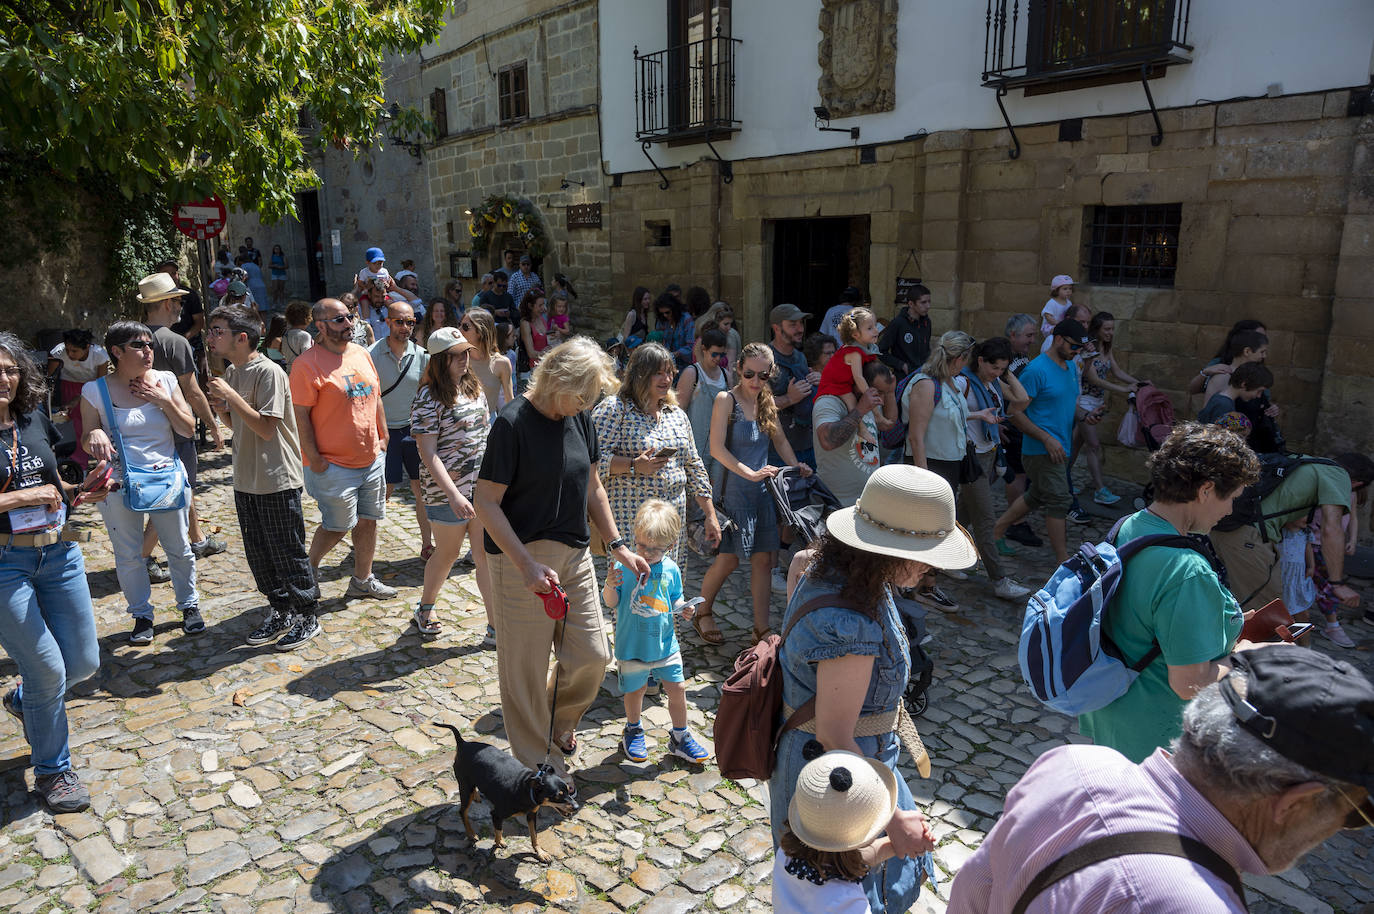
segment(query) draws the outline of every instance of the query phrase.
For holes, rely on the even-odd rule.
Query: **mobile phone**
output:
[[[110,482],[114,472],[114,468],[113,464],[107,464],[106,468],[103,473],[93,479],[90,485],[83,484],[78,490],[77,494],[73,501],[73,508],[83,503],[86,495],[93,491],[106,487]]]
[[[655,454],[655,458],[663,458],[675,456],[678,452],[679,448],[671,446],[669,447],[660,448]]]
[[[1315,623],[1295,623],[1295,624],[1279,626],[1277,630],[1281,637],[1284,637],[1285,630],[1287,634],[1286,640],[1297,641],[1307,634],[1315,627]]]

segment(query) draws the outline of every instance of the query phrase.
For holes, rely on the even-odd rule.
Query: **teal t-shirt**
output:
[[[1098,744],[1109,746],[1138,763],[1180,735],[1183,701],[1168,684],[1168,667],[1189,665],[1220,659],[1231,651],[1243,626],[1243,613],[1231,594],[1224,588],[1204,555],[1188,550],[1159,546],[1146,549],[1130,559],[1114,600],[1104,613],[1103,628],[1130,663],[1144,657],[1157,639],[1162,651],[1121,697],[1103,709],[1078,716],[1081,732]],[[1170,523],[1146,511],[1139,511],[1125,521],[1116,540],[1119,545],[1143,535],[1179,533]]]
[[[665,558],[651,566],[647,581],[641,588],[631,571],[621,566],[622,578],[617,590],[617,610],[615,634],[615,659],[649,662],[666,659],[679,650],[675,632],[673,607],[683,598],[682,576],[679,567],[671,558]]]
[[[1032,401],[1023,412],[1027,419],[1057,439],[1067,454],[1070,450],[1075,409],[1080,388],[1080,373],[1077,363],[1071,360],[1062,368],[1047,354],[1042,354],[1030,362],[1018,378]],[[1047,455],[1047,448],[1037,439],[1025,434],[1022,446],[1022,455]]]
[[[1348,472],[1343,467],[1318,464],[1305,464],[1293,470],[1284,480],[1281,485],[1261,501],[1261,510],[1264,515],[1288,512],[1265,522],[1265,532],[1270,543],[1282,540],[1282,526],[1291,521],[1305,519],[1313,506],[1330,505],[1340,506],[1343,512],[1348,511],[1352,485]]]

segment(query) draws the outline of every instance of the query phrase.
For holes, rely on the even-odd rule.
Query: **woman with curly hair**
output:
[[[447,295],[443,298],[431,299],[421,318],[416,335],[416,342],[420,345],[426,345],[430,335],[442,327],[458,328],[464,312],[462,307],[449,299]],[[461,285],[458,291],[461,295]]]
[[[726,580],[744,558],[750,561],[754,642],[762,639],[771,631],[768,612],[771,589],[771,573],[780,543],[775,507],[763,483],[782,468],[768,464],[769,442],[785,462],[804,477],[812,475],[810,466],[799,462],[781,427],[769,382],[775,371],[771,347],[760,342],[747,344],[736,366],[736,383],[732,388],[717,394],[713,407],[710,434],[711,455],[717,463],[714,484],[715,500],[733,523],[721,541],[719,553],[705,575],[701,591],[705,601],[696,616],[711,619],[715,597]],[[711,629],[699,629],[709,642]]]
[[[1230,671],[1229,654],[1253,646],[1249,641],[1236,642],[1245,621],[1240,607],[1217,575],[1221,563],[1190,549],[1160,545],[1144,549],[1132,557],[1113,600],[1102,612],[1102,633],[1117,646],[1125,663],[1134,665],[1152,657],[1124,695],[1102,709],[1078,716],[1081,732],[1098,744],[1110,746],[1138,763],[1180,735],[1183,705],[1204,687],[1224,677]],[[1214,525],[1232,512],[1232,500],[1259,475],[1259,461],[1242,438],[1220,426],[1186,422],[1176,426],[1162,445],[1147,461],[1155,502],[1123,520],[1115,536],[1116,544],[1155,534],[1205,537]]]
[[[933,839],[896,764],[904,744],[921,772],[928,777],[929,760],[903,711],[902,699],[911,667],[909,641],[893,597],[896,590],[913,586],[932,570],[970,568],[979,557],[971,537],[955,522],[955,500],[949,487],[935,472],[911,466],[889,465],[873,472],[855,506],[832,512],[812,562],[789,602],[778,657],[783,682],[784,719],[810,702],[815,714],[781,735],[770,785],[770,814],[775,845],[781,839],[809,740],[818,740],[825,750],[845,750],[882,763],[895,775],[898,809],[886,827],[896,857],[870,869],[862,884],[872,912],[903,912],[912,907],[925,877],[933,872]]]

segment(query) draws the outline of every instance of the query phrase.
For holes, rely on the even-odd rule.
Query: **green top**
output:
[[[1168,684],[1168,667],[1190,665],[1222,658],[1231,651],[1243,626],[1243,613],[1229,592],[1224,588],[1206,558],[1197,552],[1163,546],[1146,548],[1129,561],[1113,602],[1103,611],[1103,630],[1121,650],[1127,663],[1133,663],[1144,657],[1157,639],[1162,651],[1122,696],[1103,709],[1078,716],[1081,732],[1099,745],[1111,746],[1138,764],[1181,733],[1181,714],[1184,703]],[[1119,545],[1144,535],[1179,533],[1170,523],[1146,511],[1139,511],[1125,521],[1116,540]]]
[[[1261,501],[1261,510],[1264,515],[1291,510],[1291,512],[1264,522],[1264,531],[1269,542],[1277,542],[1282,539],[1282,528],[1285,523],[1295,520],[1304,520],[1313,506],[1328,505],[1340,506],[1343,512],[1348,511],[1351,494],[1351,482],[1348,472],[1341,467],[1322,464],[1304,464],[1293,470],[1279,487]]]

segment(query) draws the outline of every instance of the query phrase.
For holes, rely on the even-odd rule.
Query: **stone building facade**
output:
[[[468,227],[481,203],[491,195],[509,195],[531,206],[549,247],[535,269],[550,288],[556,271],[568,275],[578,294],[574,319],[583,330],[609,324],[615,308],[610,306],[611,270],[609,226],[568,227],[568,207],[588,207],[593,214],[606,205],[609,180],[603,172],[600,152],[597,3],[592,0],[520,0],[516,2],[456,3],[441,42],[425,54],[420,77],[427,92],[442,90],[447,130],[426,152],[432,233],[432,255],[442,274],[468,273],[464,288],[477,289],[475,278],[500,265],[503,249],[526,250],[512,218],[497,217],[487,251],[475,251]]]

